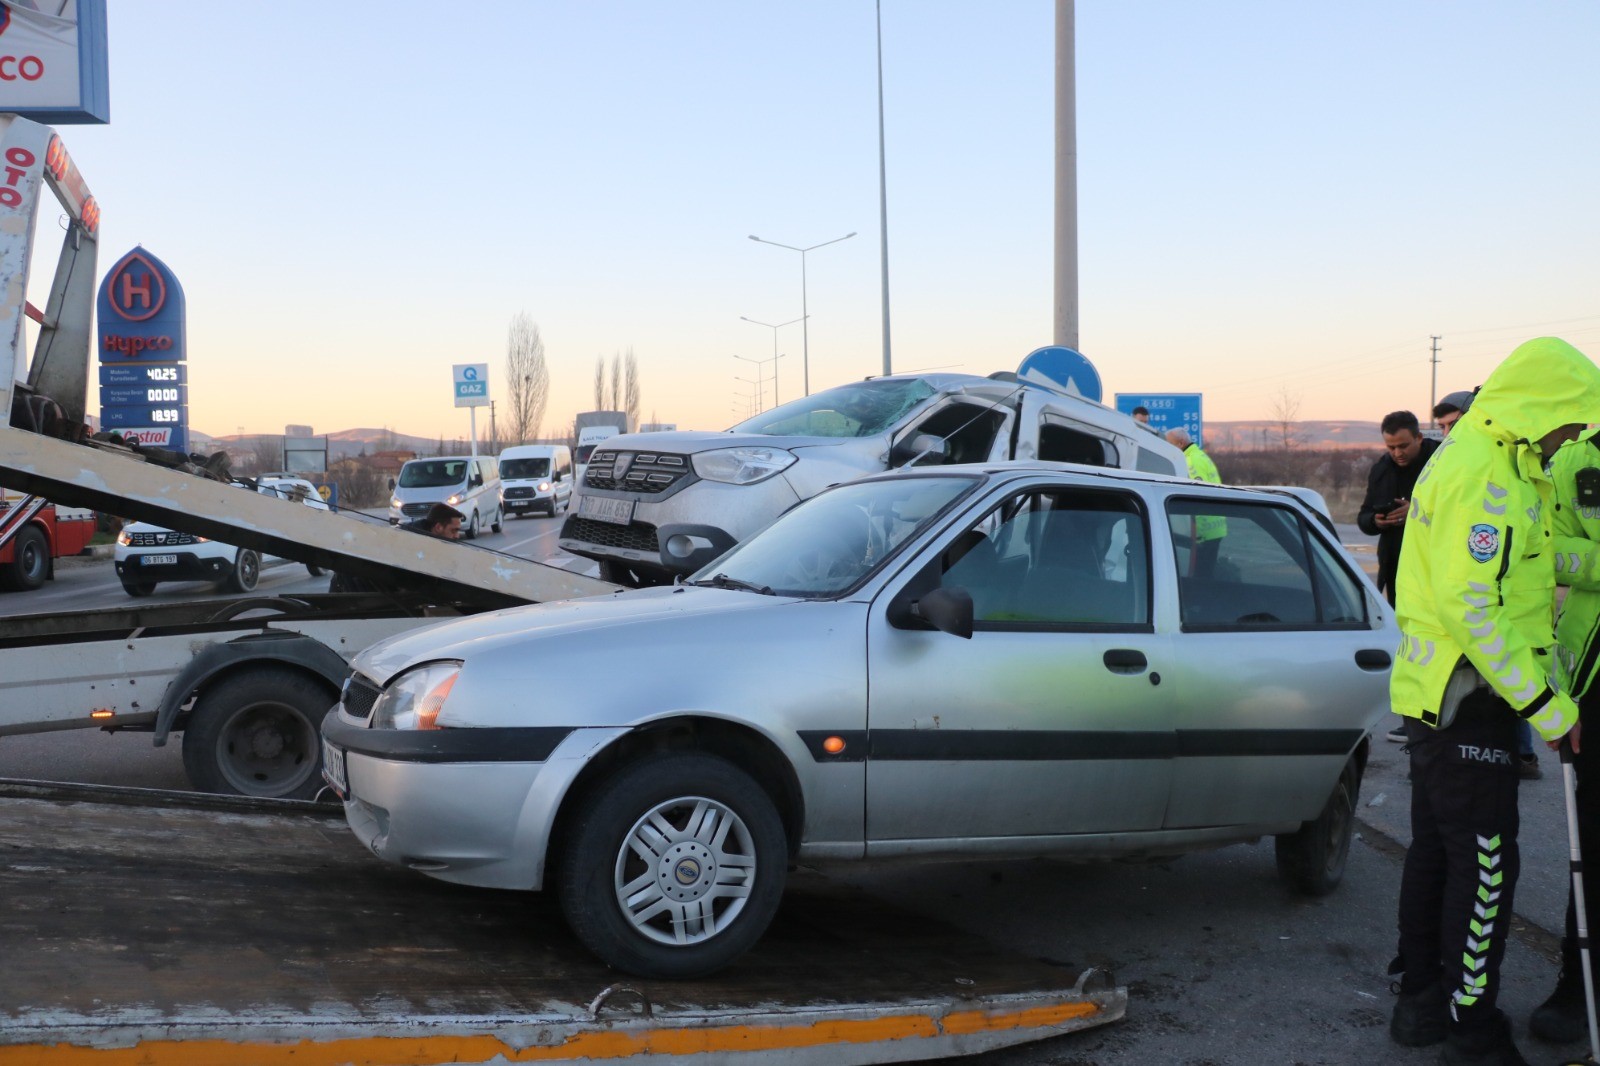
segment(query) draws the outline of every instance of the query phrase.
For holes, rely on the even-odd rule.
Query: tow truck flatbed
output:
[[[686,983],[620,980],[573,941],[550,897],[457,887],[376,862],[346,832],[338,812],[316,804],[145,790],[0,782],[0,1063],[77,1064],[193,1063],[312,1064],[602,1060],[644,1055],[666,1062],[872,1063],[937,1058],[982,1052],[1119,1020],[1127,994],[1100,971],[1070,969],[1014,954],[803,871],[794,878],[774,927],[750,955],[715,978]]]

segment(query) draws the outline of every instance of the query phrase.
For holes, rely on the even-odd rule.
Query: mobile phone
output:
[[[1600,507],[1600,468],[1587,467],[1577,472],[1575,477],[1576,491],[1576,501],[1578,506],[1586,508],[1595,507]]]

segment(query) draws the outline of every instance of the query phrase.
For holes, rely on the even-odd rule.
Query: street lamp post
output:
[[[745,316],[740,316],[741,320],[768,328],[773,329],[773,366],[774,406],[778,406],[780,402],[778,384],[777,361],[780,357],[778,353],[777,331],[785,326],[804,321],[806,316],[802,315],[801,317],[778,324],[765,323]]]
[[[776,399],[777,361],[783,356],[776,355],[769,359],[756,359],[735,354],[734,358],[749,362],[757,366],[756,372],[757,376],[756,382],[749,382],[749,379],[737,378],[735,379],[757,385],[760,390],[759,398],[757,402],[756,413],[765,410],[764,395],[764,389],[766,377],[762,368],[768,363],[772,363],[775,399],[774,406],[777,406]]]
[[[807,247],[797,247],[761,238],[755,235],[750,235],[749,240],[799,252],[801,256],[802,274],[803,365],[804,395],[809,395],[808,317],[806,271],[806,253],[813,250],[854,237],[857,233],[853,231],[844,236]]]

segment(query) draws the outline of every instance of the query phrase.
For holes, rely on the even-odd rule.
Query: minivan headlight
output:
[[[397,497],[391,497],[390,506],[395,509],[400,509],[403,505],[401,499]]]
[[[775,475],[793,464],[797,458],[793,453],[783,449],[760,447],[737,447],[694,454],[692,458],[693,466],[697,475],[705,480],[742,485],[755,483]]]
[[[538,484],[537,489],[538,493],[548,493],[552,491],[552,484],[548,481],[543,481]]]
[[[385,689],[374,706],[371,717],[371,728],[430,730],[438,729],[437,719],[462,667],[461,661],[439,661],[424,665],[402,674]]]
[[[460,503],[463,497],[462,494],[452,494],[446,501],[447,504],[453,506]]]

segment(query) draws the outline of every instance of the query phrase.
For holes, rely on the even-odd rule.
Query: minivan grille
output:
[[[635,521],[625,526],[618,524],[573,516],[568,519],[561,532],[561,539],[575,539],[589,544],[654,553],[658,552],[657,529],[653,524]]]
[[[196,543],[198,538],[191,534],[172,531],[163,531],[159,532],[134,532],[129,534],[129,547],[150,547],[188,545]]]
[[[506,499],[521,499],[534,497],[535,493],[535,488],[524,486],[506,488],[503,494]]]
[[[348,680],[341,699],[342,706],[346,713],[353,717],[363,719],[369,716],[380,694],[380,689],[359,674],[353,674]]]
[[[408,517],[418,518],[426,516],[434,504],[428,503],[407,503],[402,506],[402,513]]]
[[[593,453],[585,472],[585,485],[600,489],[619,489],[646,494],[658,494],[666,491],[689,474],[690,464],[687,456],[649,452],[641,453],[614,450],[604,451],[597,450]]]

